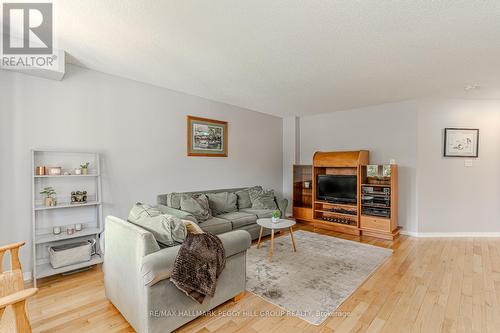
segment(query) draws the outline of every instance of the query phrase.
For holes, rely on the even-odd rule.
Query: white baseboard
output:
[[[399,234],[420,238],[460,238],[473,237],[477,238],[494,237],[500,237],[500,232],[415,232],[411,231],[401,230]]]
[[[409,231],[405,230],[400,230],[400,234],[403,235],[414,237],[418,237],[418,232]]]

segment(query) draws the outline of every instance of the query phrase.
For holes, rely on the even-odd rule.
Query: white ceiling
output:
[[[120,0],[55,0],[55,26],[58,46],[69,53],[71,62],[92,69],[279,116],[314,114],[421,97],[447,97],[500,98],[500,0],[405,1],[263,0],[220,0],[202,1],[182,0],[160,1]],[[468,84],[479,84],[482,89],[466,92],[463,87]]]

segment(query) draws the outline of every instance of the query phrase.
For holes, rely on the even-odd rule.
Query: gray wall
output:
[[[126,218],[131,205],[138,201],[154,203],[156,194],[172,191],[181,191],[248,186],[259,184],[282,192],[282,120],[279,118],[200,98],[68,65],[68,73],[63,81],[57,82],[15,73],[0,71],[0,112],[1,157],[0,244],[23,240],[29,244],[31,237],[31,173],[30,148],[61,148],[71,150],[94,150],[102,153],[104,213]],[[193,115],[229,121],[229,158],[186,157],[186,115]],[[30,270],[30,245],[22,251],[22,259],[26,271]]]
[[[390,159],[395,159],[400,168],[399,186],[400,184],[399,221],[406,231],[424,236],[443,235],[481,235],[498,234],[500,230],[500,151],[497,147],[500,143],[500,101],[437,99],[422,99],[312,116],[300,117],[300,162],[305,164],[312,162],[312,156],[315,151],[353,150],[369,149],[371,163],[388,163]],[[464,167],[465,158],[443,158],[443,131],[444,127],[467,127],[480,129],[479,159],[472,159],[473,167]],[[285,135],[288,128],[284,127]]]
[[[452,232],[457,233],[500,233],[500,101],[462,100],[442,100],[440,101],[422,101],[418,106],[418,199],[419,232],[430,233]],[[473,167],[464,167],[465,158],[443,158],[443,129],[446,127],[480,128],[479,158],[472,159]]]
[[[399,167],[399,185],[400,189],[399,208],[399,222],[406,230],[415,231],[417,222],[416,215],[416,153],[417,115],[415,111],[415,102],[405,102],[331,113],[314,116],[308,116],[300,118],[300,161],[304,164],[311,164],[314,151],[334,151],[366,149],[370,151],[370,162],[376,164],[388,164],[391,159],[395,159]]]
[[[17,215],[17,210],[13,203],[13,197],[17,196],[19,189],[14,178],[21,176],[22,171],[16,169],[13,161],[15,152],[14,141],[14,130],[12,125],[14,120],[15,115],[12,111],[14,107],[13,100],[13,86],[10,81],[3,79],[5,75],[12,75],[0,70],[0,245],[6,245],[10,241],[15,239],[29,241],[26,237],[26,230],[29,230],[29,223],[21,230],[17,226],[17,221],[13,218]],[[8,259],[4,257],[4,270],[7,266],[6,263]],[[24,253],[29,252],[24,248]],[[27,214],[30,208],[29,206]]]

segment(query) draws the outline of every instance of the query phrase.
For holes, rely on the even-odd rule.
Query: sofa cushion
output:
[[[217,218],[219,218],[227,220],[231,222],[232,224],[232,228],[234,229],[239,228],[243,226],[250,225],[256,223],[257,217],[256,215],[244,212],[241,212],[237,211],[239,212],[234,212],[218,215]]]
[[[243,209],[239,211],[255,215],[259,218],[271,218],[274,210],[270,209],[259,209],[250,208],[246,209]]]
[[[251,208],[252,204],[249,193],[250,190],[262,190],[262,186],[256,186],[254,187],[245,189],[234,192],[237,196],[237,201],[238,209],[242,209]]]
[[[232,225],[230,221],[228,220],[223,219],[215,217],[213,217],[200,224],[200,226],[204,231],[209,232],[215,234],[219,234],[228,232],[232,230]]]
[[[253,189],[253,188],[249,190],[249,195],[252,202],[252,208],[257,209],[269,209],[276,210],[277,206],[274,197],[274,190]]]
[[[181,198],[181,210],[191,213],[196,219],[198,223],[202,223],[209,219],[211,216],[208,199],[206,195],[202,194],[184,194]]]
[[[227,213],[233,212],[237,210],[237,196],[235,193],[225,192],[218,193],[205,193],[208,198],[211,211],[214,216],[222,214]]]

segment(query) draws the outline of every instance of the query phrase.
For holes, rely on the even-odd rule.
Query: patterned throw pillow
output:
[[[251,208],[252,206],[252,202],[250,198],[249,192],[252,191],[262,191],[262,187],[260,186],[256,186],[254,187],[245,189],[234,192],[237,196],[237,200],[238,208],[241,209]]]
[[[252,188],[253,189],[249,189],[249,194],[252,204],[252,208],[257,209],[278,209],[274,198],[274,190],[264,190],[260,189],[260,190]]]
[[[158,209],[157,208],[147,204],[137,203],[132,207],[132,208],[129,214],[128,220],[133,223],[143,218],[150,217],[154,217],[162,214],[162,212]]]
[[[180,205],[181,210],[191,213],[196,219],[198,223],[204,222],[212,217],[207,196],[204,194],[184,194],[181,198]]]
[[[166,205],[175,209],[180,209],[180,204],[181,198],[183,194],[181,193],[172,192],[172,193],[167,194],[167,200]]]

